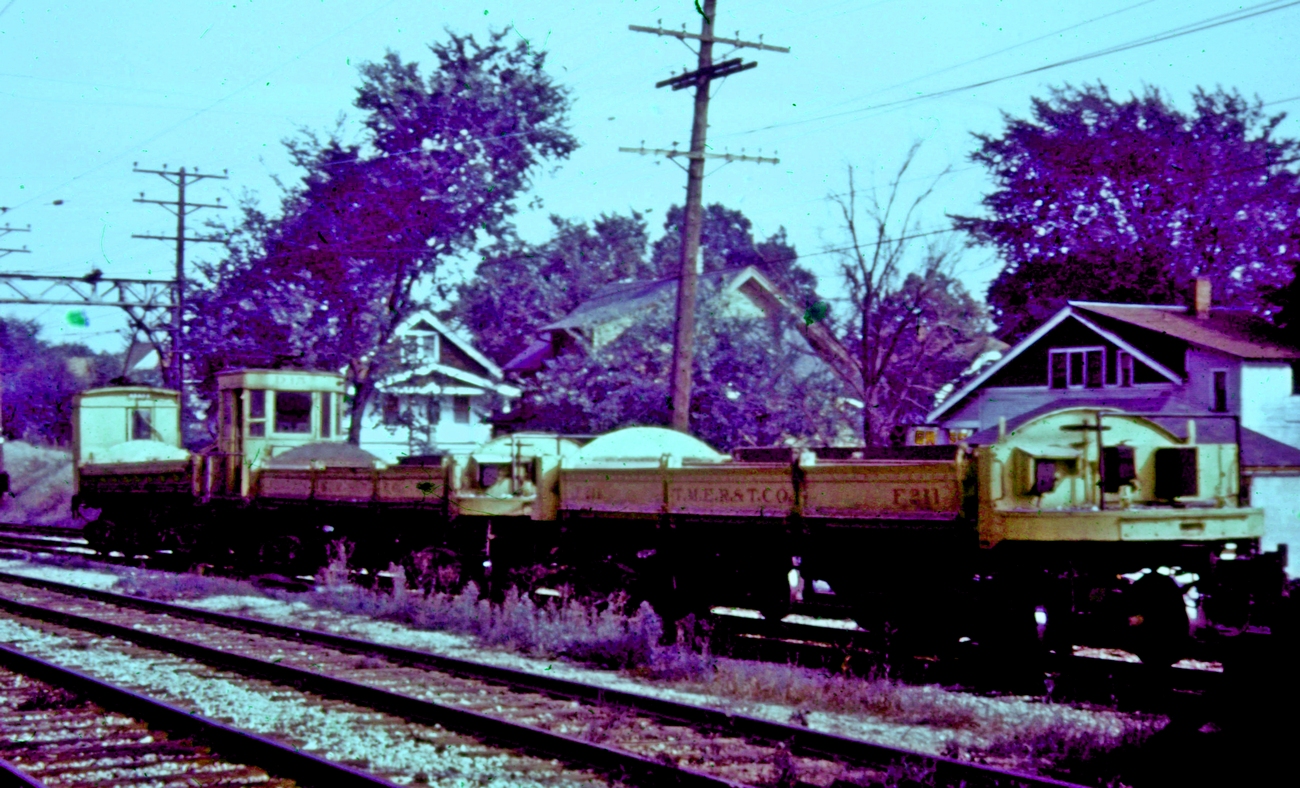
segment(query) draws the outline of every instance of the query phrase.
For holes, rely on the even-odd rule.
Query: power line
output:
[[[949,72],[1046,39],[1051,38],[1108,18],[1126,13],[1156,1],[1157,0],[1143,0],[1132,5],[1058,29],[1042,35],[1022,41],[1004,48],[897,83],[876,90],[861,96],[838,103],[831,106],[840,106],[867,98],[935,76]]]
[[[869,111],[899,107],[926,100],[943,97],[1021,77],[1050,70],[1165,41],[1272,13],[1300,5],[1300,0],[1274,0],[1226,14],[1222,14],[1131,41],[1018,72],[929,93],[925,93],[872,106],[832,113],[810,118],[769,125],[735,133],[746,134],[806,124]]]

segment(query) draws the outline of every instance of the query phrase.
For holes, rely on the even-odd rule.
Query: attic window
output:
[[[470,421],[470,397],[461,395],[458,395],[453,397],[453,408],[454,422],[460,424],[468,424]]]
[[[1103,347],[1089,348],[1054,349],[1049,352],[1049,387],[1053,389],[1082,388],[1101,388],[1103,384],[1103,376],[1105,355]]]

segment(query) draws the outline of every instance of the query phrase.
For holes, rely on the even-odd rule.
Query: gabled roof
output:
[[[1157,361],[1125,339],[1089,320],[1072,302],[1064,307],[1045,323],[1009,350],[1003,356],[938,406],[927,415],[927,422],[937,422],[951,409],[979,388],[1008,364],[1066,320],[1073,318],[1102,337],[1131,354],[1137,359],[1171,381],[1177,383],[1182,383],[1180,376]]]
[[[506,371],[530,372],[540,368],[543,361],[553,357],[554,346],[546,340],[553,331],[572,331],[594,327],[625,318],[630,314],[676,296],[678,277],[668,277],[655,280],[615,283],[603,287],[565,316],[539,328],[540,339],[534,341],[508,361],[503,367]],[[765,312],[772,308],[785,308],[796,314],[801,313],[766,275],[754,266],[703,272],[698,278],[703,282],[717,283],[727,293],[742,292]],[[799,326],[799,333],[820,358],[862,396],[862,381],[856,359],[821,322]]]
[[[485,369],[491,376],[499,381],[505,377],[500,367],[475,348],[465,339],[452,330],[429,310],[422,310],[409,316],[397,326],[395,334],[399,335],[418,330],[435,331]]]
[[[564,317],[542,327],[538,333],[547,333],[553,330],[581,328],[603,324],[624,317],[629,313],[649,306],[665,298],[675,297],[679,277],[674,276],[655,280],[614,283],[602,288]],[[774,300],[780,299],[776,286],[754,266],[705,272],[699,275],[700,282],[719,283],[725,290],[734,292],[751,281],[773,295]]]
[[[1288,344],[1276,328],[1265,320],[1247,311],[1219,308],[1210,310],[1208,315],[1200,318],[1181,306],[1133,305],[1071,301],[1072,308],[1159,333],[1190,343],[1244,359],[1261,360],[1283,360],[1300,359],[1300,350]]]
[[[417,367],[396,373],[378,382],[376,386],[379,390],[392,393],[438,393],[439,385],[431,381],[416,382],[421,378],[430,378],[436,375],[441,375],[461,383],[497,392],[508,397],[518,397],[522,392],[516,387],[505,383],[500,380],[492,380],[458,368],[434,362],[430,362]]]

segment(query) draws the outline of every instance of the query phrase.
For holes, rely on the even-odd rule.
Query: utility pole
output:
[[[141,169],[136,162],[134,172],[158,175],[179,189],[177,200],[170,201],[146,199],[143,192],[134,202],[160,205],[177,216],[177,228],[175,236],[136,234],[131,237],[175,242],[176,264],[174,307],[172,326],[171,361],[166,370],[171,382],[180,394],[179,406],[183,425],[185,413],[183,320],[185,290],[187,281],[185,267],[185,244],[189,242],[224,243],[226,239],[215,236],[186,236],[186,215],[203,208],[225,209],[218,198],[216,204],[186,202],[186,185],[205,179],[228,179],[228,170],[220,174],[200,174],[197,167],[190,171],[183,167],[175,171],[168,170],[165,163],[162,170]]]
[[[790,49],[765,44],[740,40],[738,30],[734,39],[714,37],[716,0],[704,0],[702,11],[697,1],[696,7],[702,17],[701,34],[686,33],[684,24],[681,31],[665,30],[661,23],[657,28],[629,25],[629,30],[677,38],[685,43],[689,39],[699,41],[697,69],[659,82],[656,87],[672,86],[675,91],[694,85],[696,91],[690,147],[688,151],[673,150],[620,148],[622,152],[650,153],[688,159],[687,193],[678,288],[672,376],[672,429],[689,432],[698,266],[697,262],[702,224],[702,190],[705,158],[724,158],[728,161],[745,161],[779,163],[777,159],[738,155],[706,153],[710,81],[757,67],[755,62],[743,63],[740,57],[713,63],[713,43],[725,43],[737,49],[748,48],[787,53]]]

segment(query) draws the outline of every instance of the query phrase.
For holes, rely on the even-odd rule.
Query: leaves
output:
[[[343,142],[337,129],[325,139],[309,131],[285,143],[304,174],[300,183],[283,194],[280,215],[271,219],[247,198],[229,259],[204,270],[213,286],[194,298],[201,321],[193,321],[194,343],[204,349],[209,389],[215,372],[223,365],[299,366],[345,370],[355,390],[349,439],[359,440],[359,420],[376,381],[395,361],[391,340],[403,319],[422,306],[416,285],[435,281],[444,260],[477,247],[481,232],[508,238],[515,199],[528,188],[530,174],[544,159],[565,158],[577,145],[566,126],[569,97],[544,71],[545,54],[531,51],[524,42],[506,47],[503,30],[481,45],[471,36],[448,34],[449,41],[431,46],[438,66],[425,78],[417,65],[389,52],[380,62],[362,64],[356,106],[365,112],[366,139],[357,144]]]
[[[956,226],[971,233],[976,242],[996,247],[1006,266],[989,290],[989,303],[1001,334],[1011,342],[1022,337],[1071,299],[1150,303],[1174,303],[1196,275],[1212,277],[1216,303],[1270,312],[1266,295],[1288,284],[1300,255],[1300,180],[1288,164],[1300,156],[1300,143],[1274,136],[1281,116],[1265,117],[1260,100],[1248,101],[1235,92],[1197,90],[1190,113],[1180,112],[1155,88],[1119,101],[1102,84],[1054,89],[1047,99],[1035,99],[1031,119],[1008,118],[1002,136],[976,135],[981,144],[971,159],[987,168],[999,186],[984,199],[986,217],[956,217]]]

